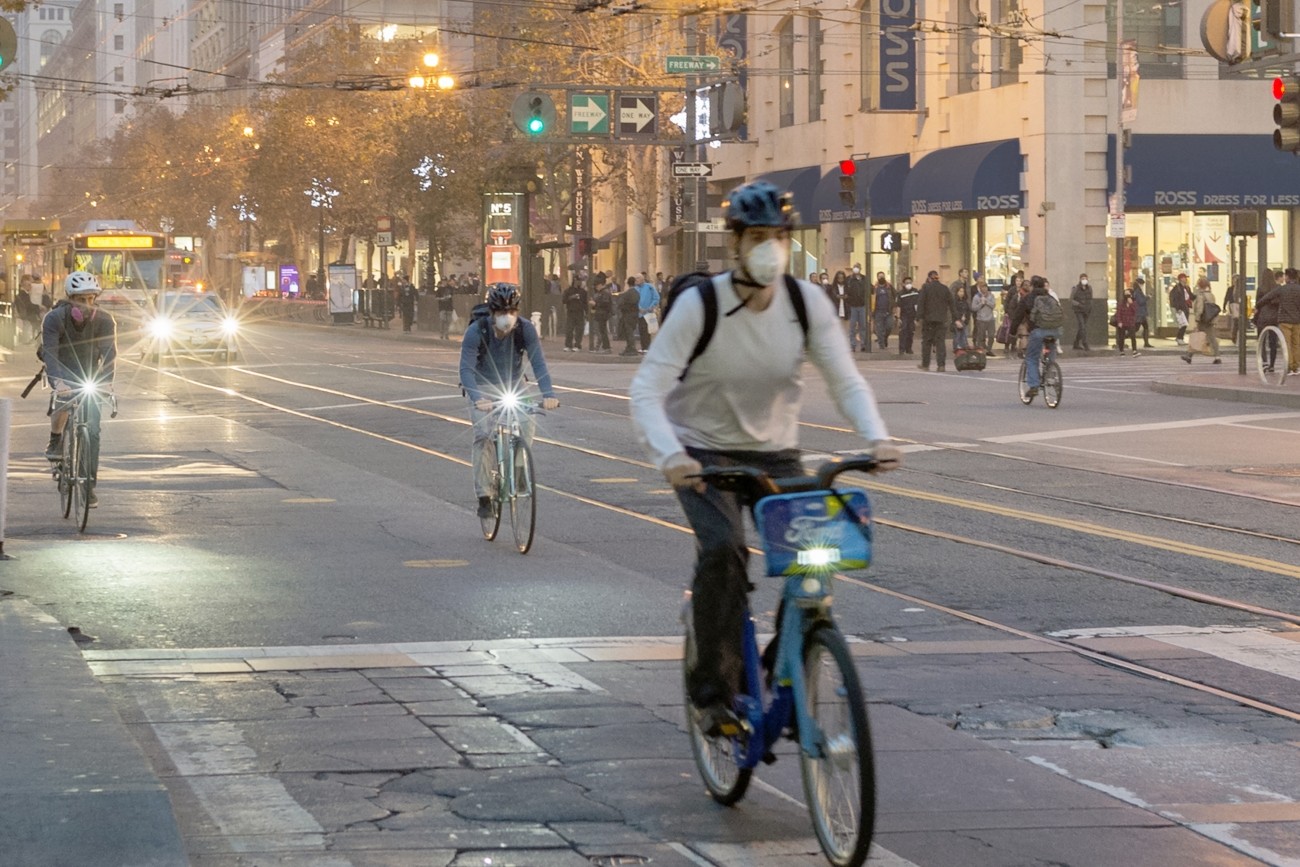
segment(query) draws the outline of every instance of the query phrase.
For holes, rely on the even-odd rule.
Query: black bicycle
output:
[[[1042,393],[1045,405],[1053,409],[1058,407],[1063,393],[1063,381],[1060,367],[1056,360],[1056,337],[1049,335],[1044,337],[1040,367],[1040,384],[1038,391]],[[1018,378],[1019,399],[1025,405],[1032,403],[1036,393],[1029,388],[1027,381],[1028,360],[1023,360],[1020,366]]]
[[[117,416],[117,397],[110,392],[105,399],[100,393],[100,388],[93,380],[74,389],[68,398],[61,398],[56,394],[51,397],[51,409],[53,413],[68,411],[68,418],[63,431],[61,457],[52,463],[52,474],[57,488],[62,516],[74,520],[79,532],[84,532],[88,522],[92,490],[94,484],[89,426],[89,406],[91,401],[107,400],[111,407],[110,419]]]

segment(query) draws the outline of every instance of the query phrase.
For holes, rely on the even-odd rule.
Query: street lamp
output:
[[[329,178],[322,179],[313,177],[311,183],[311,187],[303,191],[309,198],[312,207],[318,208],[319,218],[317,285],[318,291],[325,291],[325,210],[332,207],[332,199],[339,195],[339,191],[332,186]]]

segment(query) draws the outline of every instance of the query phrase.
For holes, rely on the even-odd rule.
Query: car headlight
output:
[[[221,331],[226,336],[234,336],[239,330],[239,320],[232,316],[227,316],[222,320]]]
[[[159,317],[152,320],[148,326],[148,330],[151,336],[158,339],[167,339],[171,337],[174,329],[174,323],[169,319],[165,317]]]

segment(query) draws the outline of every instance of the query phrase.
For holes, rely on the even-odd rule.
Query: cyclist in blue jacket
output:
[[[509,394],[521,394],[524,381],[523,358],[526,354],[543,397],[541,408],[551,410],[559,406],[536,330],[530,321],[519,317],[520,289],[510,282],[490,285],[487,292],[488,316],[472,320],[462,342],[460,361],[460,381],[468,399],[474,438],[472,455],[475,492],[478,498],[478,517],[491,517],[491,460],[494,402]],[[527,413],[520,417],[521,431],[531,445],[535,424]]]
[[[66,299],[55,305],[44,318],[42,325],[42,357],[49,382],[56,395],[56,402],[69,400],[76,389],[92,384],[103,390],[111,389],[114,376],[116,349],[116,326],[111,314],[94,306],[101,289],[97,276],[84,271],[73,271],[65,280]],[[87,497],[91,507],[98,505],[94,489],[97,478],[101,425],[100,401],[92,398],[86,404],[89,439],[90,490]],[[66,409],[51,413],[51,433],[45,456],[52,462],[61,458],[63,432],[69,415]]]

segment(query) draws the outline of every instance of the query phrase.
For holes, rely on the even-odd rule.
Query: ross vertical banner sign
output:
[[[917,0],[879,0],[881,28],[880,43],[881,72],[880,79],[879,109],[893,111],[914,111],[917,107],[917,59],[916,44]]]

